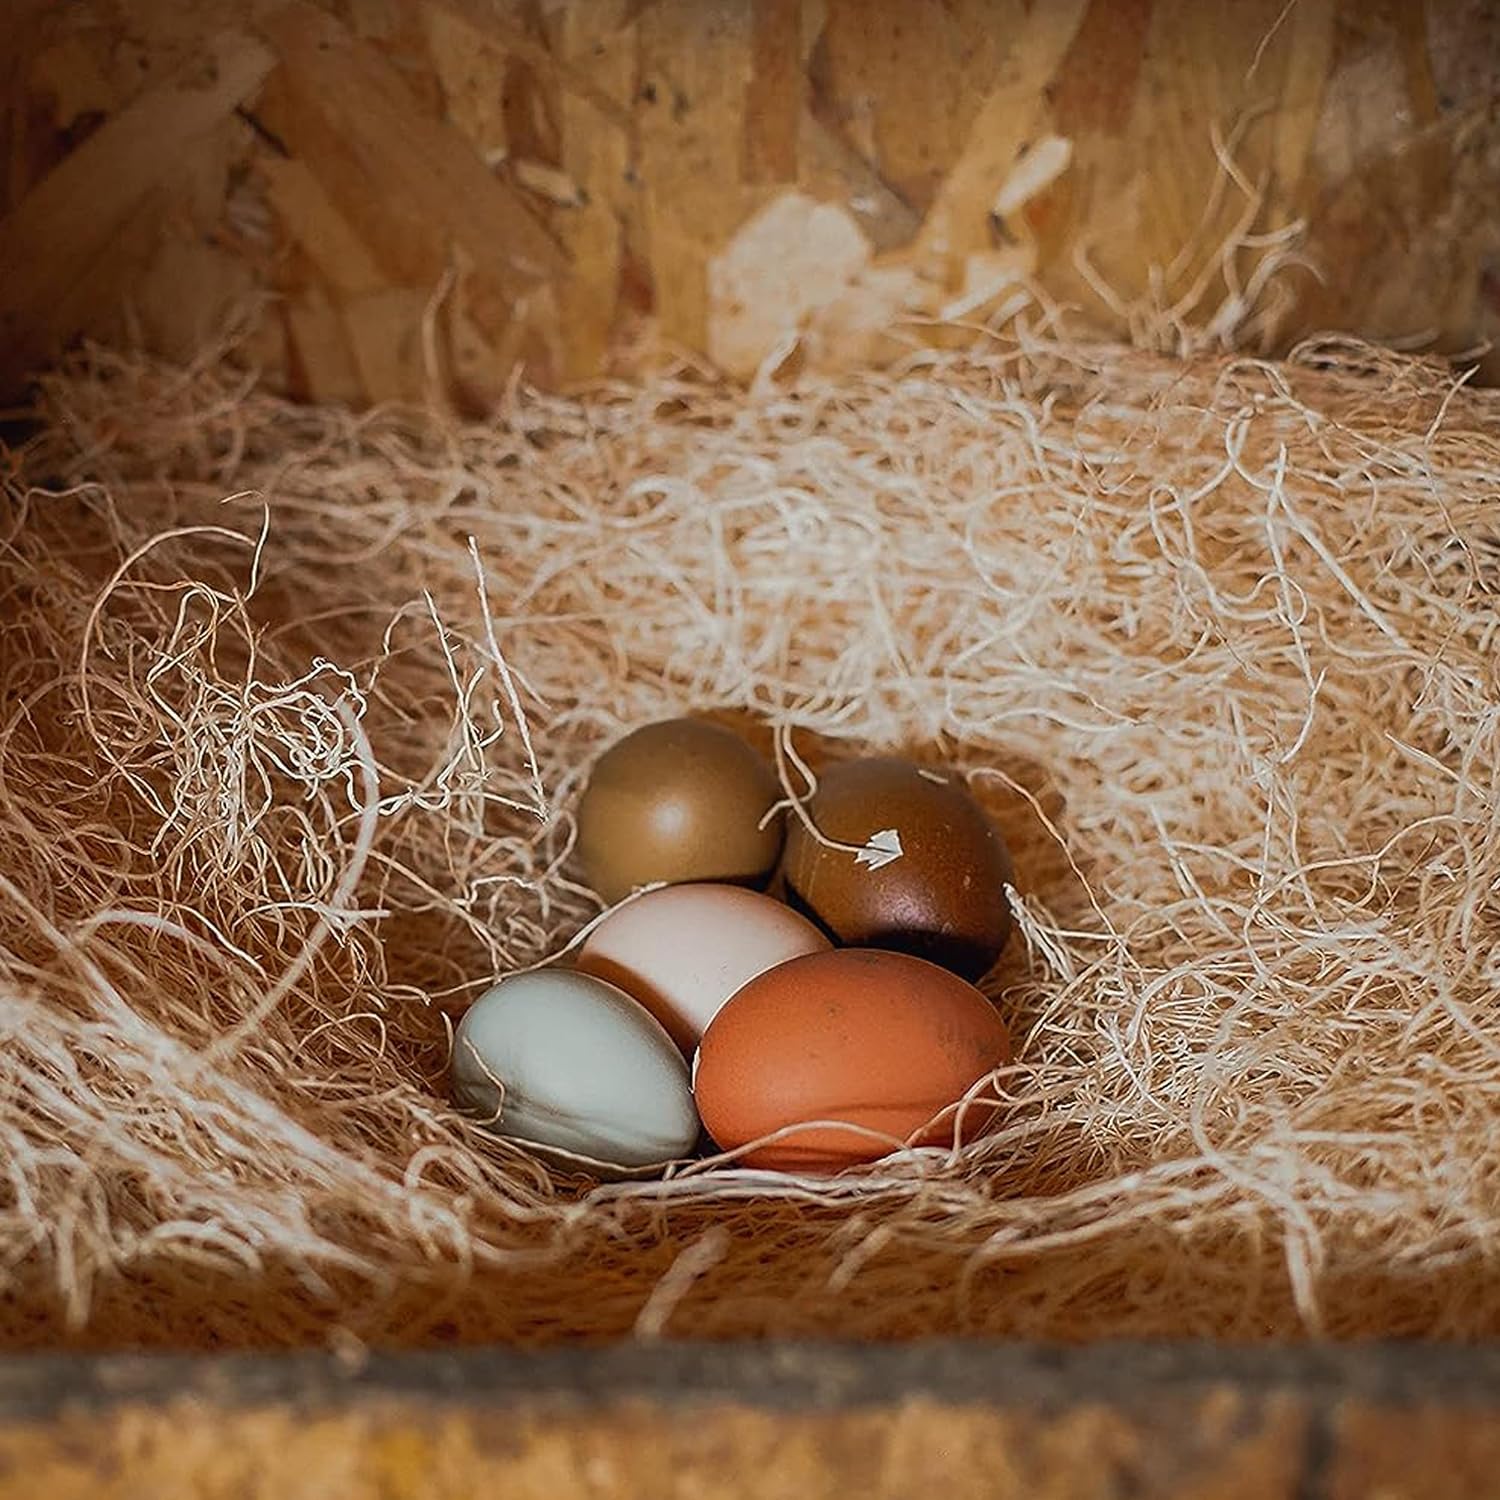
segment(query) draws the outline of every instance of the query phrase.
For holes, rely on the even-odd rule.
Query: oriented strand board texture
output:
[[[10,0],[0,17],[0,384],[13,396],[24,374],[82,333],[186,359],[252,305],[250,353],[274,385],[313,399],[438,399],[483,408],[518,365],[545,384],[591,377],[628,358],[688,352],[741,377],[789,355],[826,366],[857,365],[1064,305],[1108,332],[1168,346],[1198,330],[1277,348],[1322,327],[1464,352],[1500,330],[1500,9],[1489,0],[737,0],[76,0]]]

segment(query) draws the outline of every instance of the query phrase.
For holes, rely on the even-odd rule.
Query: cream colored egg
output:
[[[686,1055],[690,1055],[715,1014],[738,989],[769,969],[792,958],[829,949],[830,943],[811,922],[772,898],[735,886],[702,883],[673,886],[647,893],[610,913],[588,937],[576,961],[580,971],[607,980],[638,1000],[657,1019]]]

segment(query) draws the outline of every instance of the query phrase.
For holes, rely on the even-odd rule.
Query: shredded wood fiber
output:
[[[899,372],[734,392],[684,378],[564,400],[519,390],[491,423],[296,409],[216,363],[184,373],[94,353],[45,383],[43,433],[9,461],[0,527],[0,1243],[4,1342],[205,1346],[831,1333],[873,1339],[968,1331],[1063,1338],[1500,1333],[1500,821],[1497,817],[1500,395],[1461,388],[1443,366],[1326,343],[1279,364],[1037,343],[990,360],[935,354]],[[497,973],[560,951],[598,909],[570,876],[571,811],[593,755],[637,722],[701,706],[735,712],[810,757],[896,746],[962,766],[1012,837],[1023,904],[1021,931],[991,985],[1022,1041],[999,1133],[955,1157],[929,1151],[845,1180],[782,1179],[706,1164],[664,1183],[591,1184],[559,1177],[453,1115],[443,1086],[448,1020]]]

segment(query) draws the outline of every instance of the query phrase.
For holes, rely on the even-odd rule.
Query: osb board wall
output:
[[[186,359],[249,307],[247,353],[271,383],[308,398],[492,400],[521,361],[529,379],[565,383],[659,351],[685,351],[741,377],[784,356],[831,366],[885,358],[925,339],[960,339],[1056,301],[1108,331],[1171,344],[1183,326],[1234,328],[1260,265],[1281,267],[1235,335],[1274,347],[1325,327],[1462,352],[1500,331],[1500,10],[1493,0],[956,0],[86,0],[6,0],[1,9],[0,386],[13,395],[23,376],[81,333]]]

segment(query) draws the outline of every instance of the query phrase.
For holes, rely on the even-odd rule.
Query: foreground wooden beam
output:
[[[1448,1500],[1500,1493],[1500,1350],[1375,1345],[1336,1351],[1110,1346],[1070,1351],[965,1342],[894,1348],[831,1346],[660,1346],[526,1355],[494,1350],[372,1358],[362,1365],[309,1355],[212,1358],[40,1357],[0,1360],[0,1500],[23,1496],[338,1497],[664,1497],[1016,1497],[1206,1500]]]

